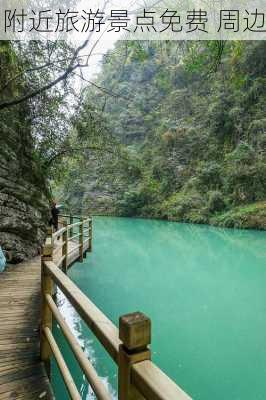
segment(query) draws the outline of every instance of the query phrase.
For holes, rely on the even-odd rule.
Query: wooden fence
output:
[[[79,239],[79,251],[76,255],[76,259],[83,259],[83,249],[91,250],[92,230],[92,224],[90,219],[80,220],[75,223],[70,217],[68,224],[52,235],[47,240],[42,259],[42,312],[41,335],[41,357],[45,365],[49,377],[50,375],[50,362],[52,354],[56,361],[71,399],[77,400],[81,398],[72,376],[52,333],[52,322],[54,318],[57,322],[74,355],[94,392],[97,399],[102,400],[112,400],[111,395],[97,374],[92,364],[87,358],[78,342],[65,321],[53,299],[54,284],[59,287],[74,308],[118,366],[118,400],[187,400],[192,399],[157,367],[151,360],[151,352],[149,348],[151,341],[151,319],[139,312],[121,316],[119,320],[119,330],[66,275],[68,264],[68,244],[75,239]],[[53,257],[54,246],[53,241],[61,237],[62,255],[58,262],[54,262]],[[84,237],[84,232],[88,233],[87,238]],[[88,247],[84,246],[88,240]],[[74,233],[78,228],[78,234]],[[89,228],[84,228],[87,224]]]

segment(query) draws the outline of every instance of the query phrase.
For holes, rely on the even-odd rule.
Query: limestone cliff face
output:
[[[66,210],[74,214],[95,215],[100,215],[111,216],[117,214],[116,210],[117,196],[123,190],[125,190],[125,186],[119,177],[114,175],[108,168],[109,165],[104,158],[99,159],[97,156],[90,155],[90,157],[83,166],[83,169],[80,168],[74,171],[70,172],[68,182],[61,187],[60,193],[58,193],[58,198],[60,202],[64,203]]]
[[[18,262],[37,254],[46,234],[46,228],[49,215],[48,204],[48,191],[37,160],[35,161],[31,131],[30,108],[24,103],[19,106],[8,108],[0,111],[0,245],[6,250],[11,250],[13,257],[13,262]],[[0,88],[5,86],[5,82],[18,72],[19,63],[15,58],[9,42],[0,42]],[[18,94],[20,89],[14,85],[11,89],[0,90],[0,101]]]
[[[16,131],[8,129],[0,122],[0,158],[1,162],[0,167],[0,245],[6,250],[10,250],[13,255],[13,262],[19,262],[26,258],[37,254],[45,237],[49,211],[47,207],[48,202],[47,197],[47,193],[44,180],[39,176],[37,166],[32,157],[32,147],[30,135],[22,131]]]

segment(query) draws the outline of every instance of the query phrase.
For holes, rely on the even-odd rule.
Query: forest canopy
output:
[[[64,160],[68,166],[59,186],[59,191],[71,210],[113,215],[151,217],[199,223],[211,223],[225,226],[252,227],[265,227],[266,166],[265,161],[266,130],[265,107],[265,66],[266,48],[264,42],[165,42],[118,42],[114,49],[104,56],[101,70],[95,82],[98,87],[105,88],[106,92],[91,86],[84,90],[80,110],[73,121],[73,141],[81,137],[92,144],[102,141],[117,151],[100,154],[88,152],[78,159]]]
[[[1,42],[1,112],[3,126],[27,131],[27,144],[30,138],[36,179],[41,182],[46,193],[64,203],[67,210],[72,212],[157,218],[198,223],[207,223],[231,227],[265,228],[266,165],[265,160],[266,130],[265,107],[265,62],[266,52],[265,42],[230,42],[120,41],[102,57],[101,68],[96,78],[90,80],[82,71],[86,54],[79,53],[87,44],[74,48],[65,42],[45,42],[33,41],[28,43],[18,42]],[[52,186],[52,194],[48,184]]]

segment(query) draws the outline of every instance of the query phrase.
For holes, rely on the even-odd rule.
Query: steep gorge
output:
[[[212,224],[230,227],[266,229],[266,121],[265,114],[266,54],[264,42],[227,42],[220,58],[216,42],[189,43],[161,42],[150,42],[144,43],[119,43],[103,60],[102,70],[95,83],[109,92],[115,92],[115,97],[111,97],[92,87],[88,88],[81,113],[76,119],[76,130],[84,137],[90,138],[92,130],[89,122],[93,115],[101,115],[106,125],[106,141],[112,134],[127,154],[127,163],[121,159],[100,161],[101,169],[88,153],[73,166],[72,174],[82,171],[78,192],[75,183],[67,173],[59,184],[63,196],[68,195],[68,209],[104,214],[158,218],[187,222]],[[105,210],[101,204],[101,198],[107,199]],[[101,176],[93,176],[92,170],[97,170]],[[96,132],[100,130],[98,125],[93,128]]]

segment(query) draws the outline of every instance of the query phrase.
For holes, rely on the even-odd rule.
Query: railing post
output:
[[[47,246],[48,242],[50,241],[51,246],[55,245],[54,244],[53,235],[54,232],[53,227],[49,227],[48,229],[47,227],[47,238],[45,246]]]
[[[62,263],[62,269],[65,274],[67,274],[68,260],[68,233],[67,222],[64,222],[63,225],[66,229],[62,236],[63,244],[64,242],[62,249],[62,256],[66,256],[65,257]]]
[[[48,237],[44,246],[41,259],[41,288],[42,292],[41,315],[40,343],[40,355],[41,359],[44,363],[47,374],[50,379],[51,373],[51,365],[50,367],[52,353],[51,352],[50,346],[44,334],[44,328],[47,327],[52,329],[52,313],[47,303],[45,298],[46,294],[53,295],[53,282],[50,276],[46,273],[45,261],[53,261],[53,249],[52,230],[53,229],[49,228],[48,233]]]
[[[79,228],[79,261],[82,262],[83,262],[84,252],[83,250],[84,246],[83,242],[84,236],[83,230],[84,228],[84,223],[82,218],[81,217]]]
[[[69,234],[70,240],[73,236],[73,227],[71,227],[70,230]],[[74,221],[74,217],[70,214],[70,225],[73,225]]]
[[[143,397],[132,384],[131,379],[131,369],[133,364],[151,359],[151,354],[148,346],[151,342],[151,320],[142,313],[137,312],[137,313],[130,314],[120,317],[119,324],[119,337],[122,342],[119,348],[118,367],[118,400],[142,400]]]
[[[90,219],[89,223],[88,242],[88,251],[91,252],[92,252],[92,233],[93,235],[92,226],[92,219]]]

